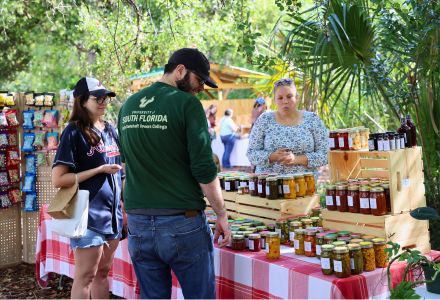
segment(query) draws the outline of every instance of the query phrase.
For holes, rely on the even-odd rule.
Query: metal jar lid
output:
[[[342,247],[336,247],[332,250],[336,253],[341,254],[348,253],[349,251],[350,250],[346,247],[344,246]]]

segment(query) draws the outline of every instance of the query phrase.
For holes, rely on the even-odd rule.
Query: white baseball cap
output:
[[[76,97],[86,94],[88,94],[97,97],[109,96],[110,97],[115,97],[116,95],[115,93],[105,88],[100,81],[94,78],[88,77],[82,77],[76,84],[73,91],[73,96]]]

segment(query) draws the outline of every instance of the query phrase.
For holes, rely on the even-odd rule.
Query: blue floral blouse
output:
[[[312,172],[316,173],[318,167],[326,165],[328,160],[328,131],[319,116],[312,112],[304,111],[303,120],[301,124],[289,126],[277,123],[275,117],[275,112],[271,111],[263,114],[258,118],[252,129],[248,148],[247,155],[251,163],[256,166],[256,173],[267,173],[290,174],[308,172]],[[308,159],[308,166],[297,165],[289,167],[277,163],[269,163],[269,158],[270,154],[280,148],[287,148],[297,155],[306,155]]]

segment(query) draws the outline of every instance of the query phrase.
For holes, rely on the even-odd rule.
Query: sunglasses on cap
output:
[[[289,78],[284,78],[279,80],[278,80],[274,83],[274,87],[285,86],[292,85],[293,81],[293,79]]]

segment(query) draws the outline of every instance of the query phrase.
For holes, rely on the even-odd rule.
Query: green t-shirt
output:
[[[174,87],[164,83],[158,82],[129,97],[120,110],[118,121],[118,128],[123,160],[126,164],[126,175],[124,193],[124,205],[126,209],[151,208],[204,209],[205,203],[199,183],[208,183],[216,179],[217,171],[212,155],[211,142],[208,131],[206,117],[200,101],[195,97]]]

